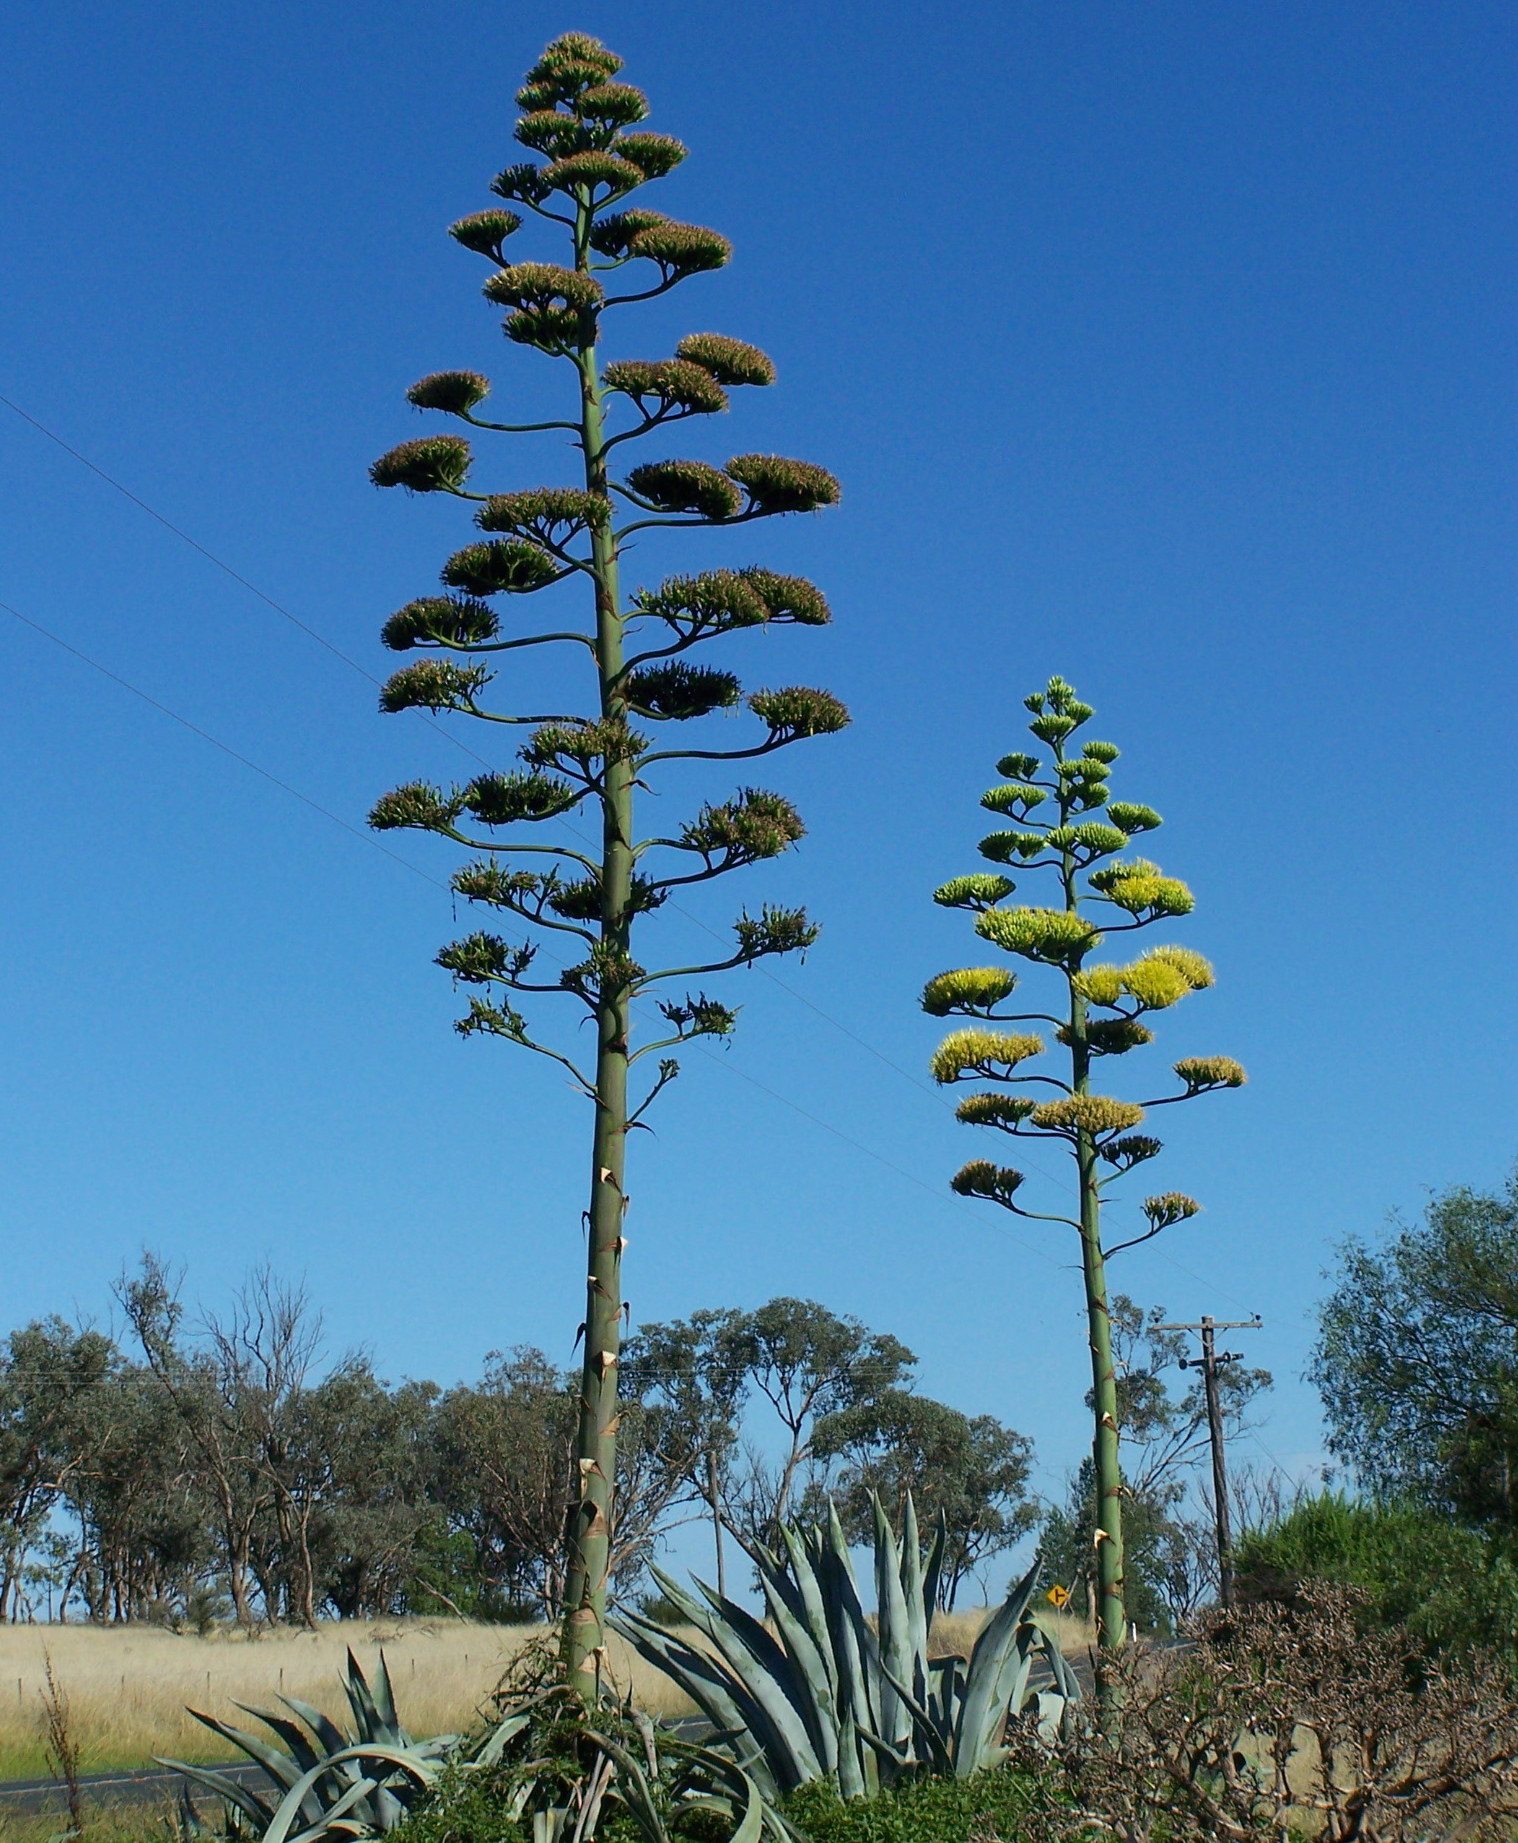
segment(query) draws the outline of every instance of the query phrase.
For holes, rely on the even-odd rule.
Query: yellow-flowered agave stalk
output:
[[[1093,1376],[1094,1458],[1099,1498],[1095,1557],[1101,1643],[1121,1645],[1126,1630],[1119,1427],[1107,1300],[1106,1261],[1198,1212],[1196,1201],[1173,1190],[1142,1201],[1143,1228],[1114,1246],[1104,1242],[1103,1208],[1110,1185],[1163,1150],[1159,1139],[1136,1131],[1151,1109],[1245,1083],[1243,1067],[1227,1057],[1189,1057],[1172,1065],[1180,1090],[1130,1102],[1095,1090],[1099,1059],[1125,1055],[1154,1041],[1148,1019],[1213,984],[1212,968],[1196,950],[1174,945],[1156,946],[1126,961],[1094,959],[1107,938],[1187,915],[1194,903],[1187,886],[1144,857],[1128,856],[1133,840],[1160,827],[1160,816],[1147,806],[1111,800],[1108,782],[1119,750],[1103,741],[1073,742],[1094,713],[1059,677],[1025,701],[1040,752],[1008,754],[997,766],[1005,781],[982,796],[982,806],[1013,823],[981,840],[981,854],[996,864],[1047,873],[1062,898],[1057,907],[1008,904],[1016,885],[1004,874],[979,872],[955,878],[934,892],[938,904],[970,911],[979,939],[1036,968],[1057,987],[1047,1011],[1006,1008],[1019,982],[1010,967],[976,967],[940,973],[924,988],[922,1007],[932,1015],[975,1020],[947,1035],[929,1065],[936,1082],[995,1084],[962,1100],[957,1118],[1018,1137],[1055,1139],[1067,1146],[1076,1172],[1077,1212],[1070,1216],[1033,1210],[1023,1202],[1024,1173],[983,1159],[972,1160],[950,1181],[957,1194],[996,1202],[1019,1216],[1069,1225],[1080,1236]],[[1025,1028],[1035,1024],[1048,1028],[1059,1064],[1050,1065],[1046,1040]]]

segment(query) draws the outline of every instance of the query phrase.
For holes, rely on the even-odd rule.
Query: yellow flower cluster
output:
[[[1034,1110],[1036,1103],[1029,1097],[994,1093],[978,1093],[966,1097],[956,1109],[956,1116],[962,1123],[993,1126],[1008,1131],[1014,1131]]]
[[[1076,958],[1100,942],[1101,936],[1098,929],[1074,912],[1027,907],[991,910],[979,916],[975,925],[978,933],[1006,951],[1057,965]]]
[[[1076,991],[1090,1003],[1103,1006],[1115,1006],[1124,994],[1123,969],[1113,965],[1100,965],[1084,968],[1075,975],[1072,982]]]
[[[1038,1035],[967,1029],[951,1033],[938,1048],[929,1065],[934,1079],[941,1084],[952,1083],[971,1073],[994,1079],[999,1072],[1009,1071],[1023,1060],[1041,1053],[1046,1046]]]
[[[1238,1088],[1247,1082],[1246,1072],[1236,1060],[1226,1057],[1199,1057],[1184,1059],[1173,1065],[1175,1074],[1185,1083],[1189,1092],[1197,1093],[1216,1088]]]
[[[944,1016],[958,1012],[987,1010],[1009,996],[1018,983],[1016,974],[997,968],[969,968],[945,972],[929,980],[925,986],[921,1001],[923,1010],[934,1016]]]
[[[996,1166],[987,1160],[972,1160],[950,1179],[950,1188],[960,1196],[975,1197],[998,1202],[1006,1207],[1015,1208],[1011,1198],[1024,1181],[1024,1175],[1015,1169]]]
[[[1193,989],[1182,973],[1169,962],[1144,956],[1123,971],[1122,982],[1125,993],[1133,998],[1144,1010],[1156,1010],[1170,1007],[1189,994]]]
[[[1164,876],[1157,865],[1139,858],[1130,864],[1115,864],[1093,874],[1090,880],[1094,889],[1131,914],[1151,918],[1161,915],[1179,916],[1189,913],[1194,906],[1194,899],[1186,885],[1180,880]]]
[[[1073,1095],[1059,1100],[1041,1104],[1033,1109],[1030,1118],[1035,1126],[1050,1130],[1071,1133],[1082,1130],[1095,1136],[1124,1129],[1138,1124],[1144,1117],[1144,1110],[1140,1105],[1098,1095]]]
[[[1202,1205],[1183,1193],[1171,1192],[1146,1199],[1141,1207],[1154,1229],[1166,1228],[1200,1213]]]
[[[1166,1009],[1192,992],[1213,985],[1213,969],[1202,955],[1184,947],[1165,946],[1153,948],[1126,967],[1103,965],[1085,968],[1074,976],[1075,989],[1092,1004],[1115,1007],[1125,996],[1135,999],[1143,1010]]]
[[[1144,958],[1166,962],[1180,972],[1194,991],[1210,988],[1215,982],[1212,966],[1203,955],[1192,949],[1180,946],[1159,946],[1149,950]]]

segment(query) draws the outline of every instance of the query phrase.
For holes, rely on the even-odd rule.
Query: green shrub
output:
[[[643,1617],[666,1627],[679,1628],[686,1623],[686,1612],[665,1593],[656,1591],[643,1595],[636,1604]]]
[[[870,1799],[842,1800],[829,1784],[814,1781],[791,1795],[784,1805],[785,1817],[811,1843],[1013,1843],[1027,1814],[1045,1803],[1037,1782],[1020,1774],[998,1769],[963,1780],[928,1779]],[[507,1818],[500,1782],[447,1773],[429,1802],[397,1832],[393,1843],[530,1843],[531,1829]],[[631,1843],[637,1833],[620,1814],[601,1826],[597,1843]],[[700,1843],[698,1829],[689,1826],[678,1834]],[[718,1824],[711,1835],[726,1835],[726,1827]]]
[[[531,1828],[508,1816],[503,1788],[493,1776],[475,1776],[447,1771],[426,1803],[395,1833],[395,1843],[530,1843]]]
[[[962,1780],[924,1779],[869,1799],[843,1800],[826,1782],[812,1782],[800,1788],[785,1801],[785,1815],[813,1843],[989,1843],[1016,1838],[1027,1815],[1043,1802],[1038,1784],[1024,1775],[995,1769]]]
[[[1402,1625],[1434,1651],[1481,1645],[1518,1657],[1518,1575],[1510,1552],[1500,1541],[1422,1508],[1355,1501],[1333,1492],[1302,1502],[1274,1527],[1244,1536],[1236,1550],[1235,1573],[1241,1597],[1294,1597],[1309,1592],[1313,1580],[1362,1590],[1373,1618],[1383,1626]]]

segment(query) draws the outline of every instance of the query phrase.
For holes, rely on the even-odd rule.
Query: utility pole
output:
[[[1232,1606],[1231,1534],[1227,1490],[1224,1435],[1218,1385],[1219,1366],[1242,1359],[1243,1353],[1217,1352],[1216,1333],[1221,1330],[1262,1328],[1262,1318],[1257,1314],[1249,1321],[1217,1321],[1206,1315],[1198,1323],[1164,1324],[1155,1329],[1199,1333],[1202,1352],[1200,1359],[1180,1358],[1180,1368],[1201,1368],[1211,1448],[1216,1540],[1218,1557],[1220,1600],[1225,1609]]]

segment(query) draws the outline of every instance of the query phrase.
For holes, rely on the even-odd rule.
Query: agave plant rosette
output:
[[[783,1553],[751,1548],[767,1622],[698,1581],[699,1598],[656,1567],[654,1578],[706,1644],[696,1645],[638,1612],[620,1608],[611,1623],[639,1652],[681,1686],[771,1800],[813,1780],[831,1780],[844,1798],[869,1796],[905,1777],[927,1772],[963,1778],[1003,1760],[1006,1725],[1037,1697],[1039,1719],[1047,1730],[1081,1692],[1056,1643],[1029,1610],[1041,1575],[1036,1561],[984,1626],[970,1655],[930,1656],[929,1646],[946,1532],[941,1525],[925,1553],[909,1496],[899,1543],[877,1498],[872,1562],[877,1612],[867,1615],[842,1525],[834,1510],[819,1526],[782,1526]]]
[[[262,1793],[223,1771],[169,1759],[158,1761],[221,1798],[229,1810],[252,1825],[264,1843],[309,1843],[321,1836],[365,1837],[383,1835],[400,1824],[462,1746],[462,1736],[448,1734],[415,1741],[398,1720],[390,1675],[382,1652],[373,1687],[349,1649],[344,1686],[353,1719],[353,1734],[346,1734],[318,1708],[293,1698],[279,1697],[289,1715],[241,1703],[236,1704],[265,1724],[283,1747],[198,1710],[189,1711],[209,1729],[241,1750],[267,1773],[273,1791]],[[498,1752],[508,1738],[498,1731],[489,1738]]]
[[[447,1796],[445,1776],[488,1775],[504,1822],[530,1825],[536,1843],[587,1843],[607,1820],[626,1818],[644,1843],[672,1843],[689,1832],[684,1820],[699,1811],[705,1837],[723,1835],[727,1843],[797,1843],[796,1834],[767,1797],[755,1776],[730,1755],[658,1727],[639,1711],[609,1703],[589,1710],[565,1683],[512,1697],[482,1737],[446,1734],[415,1741],[398,1719],[391,1681],[383,1655],[372,1687],[350,1650],[344,1686],[353,1718],[353,1734],[346,1734],[320,1710],[298,1699],[279,1697],[290,1714],[239,1704],[267,1726],[282,1746],[198,1710],[195,1717],[254,1761],[269,1778],[269,1790],[257,1790],[226,1771],[167,1759],[159,1761],[224,1801],[228,1838],[258,1837],[260,1843],[326,1843],[330,1839],[370,1839],[393,1832],[431,1795]],[[186,1831],[205,1833],[186,1796]]]

